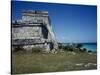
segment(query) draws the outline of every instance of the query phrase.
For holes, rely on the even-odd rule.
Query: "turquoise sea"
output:
[[[96,51],[97,51],[97,43],[83,43],[82,46],[83,44],[82,48],[86,48],[87,50]]]
[[[89,50],[93,51],[97,51],[97,43],[79,43],[82,44],[82,49],[85,48],[89,51]],[[63,45],[67,45],[69,43],[62,43]],[[78,43],[73,43],[76,44],[80,44]]]

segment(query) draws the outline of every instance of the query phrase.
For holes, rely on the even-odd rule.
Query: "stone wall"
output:
[[[52,50],[57,48],[57,42],[55,38],[55,36],[52,29],[49,16],[48,17],[48,12],[43,12],[31,11],[27,11],[23,13],[22,18],[22,19],[15,21],[13,21],[12,26],[12,42],[13,50],[18,46],[22,46],[24,49],[29,50],[30,50],[34,47],[39,47],[44,48],[42,49],[48,52]]]
[[[37,26],[37,27],[32,26],[34,27],[30,26],[32,27],[29,26],[25,27],[27,26],[23,27],[19,26],[21,27],[13,27],[12,30],[12,38],[15,39],[29,39],[30,38],[31,39],[35,37],[41,37],[41,27]]]

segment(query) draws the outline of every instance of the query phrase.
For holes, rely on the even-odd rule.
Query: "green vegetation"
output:
[[[12,73],[15,74],[20,74],[31,73],[50,72],[66,71],[71,71],[82,70],[86,70],[95,69],[98,67],[96,66],[97,60],[96,53],[91,54],[85,53],[77,53],[69,52],[65,52],[63,53],[59,53],[55,54],[49,53],[50,54],[36,53],[22,53],[24,54],[19,53],[15,53],[12,57]]]
[[[90,51],[89,49],[88,53],[92,53],[91,49]]]
[[[79,48],[79,50],[82,46],[82,44],[78,44],[77,43],[76,48]]]
[[[85,52],[87,52],[87,50],[88,49],[84,48],[80,51]]]
[[[42,52],[42,48],[37,47],[33,47],[32,49],[32,53],[38,53]]]
[[[60,50],[66,51],[70,51],[73,52],[71,51],[78,53],[82,52],[86,52],[91,53],[89,52],[93,53],[95,53],[90,50],[88,50],[85,48],[82,49],[82,44],[73,44],[69,45],[71,44],[63,45],[60,43],[58,47]]]
[[[14,52],[25,51],[23,47],[21,46],[17,46],[14,51]]]
[[[78,45],[74,44],[75,45],[69,45],[69,44],[65,46],[61,45],[60,44],[59,49],[57,53],[56,54],[50,53],[42,53],[43,49],[39,48],[32,48],[32,53],[23,52],[19,51],[22,49],[20,48],[16,48],[19,49],[20,49],[20,50],[12,54],[12,74],[19,74],[32,73],[36,73],[51,72],[66,71],[71,71],[82,70],[86,70],[97,69],[97,56],[96,52],[87,51],[85,48],[81,49],[82,45]]]

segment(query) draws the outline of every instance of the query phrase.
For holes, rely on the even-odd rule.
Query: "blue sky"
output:
[[[19,19],[21,18],[21,14],[22,10],[35,10],[48,11],[49,13],[49,17],[50,15],[51,22],[53,29],[54,32],[57,40],[58,42],[69,43],[81,43],[96,42],[97,40],[97,8],[96,6],[82,5],[65,4],[48,3],[35,2],[31,2],[17,1],[12,1],[12,19],[15,20]]]

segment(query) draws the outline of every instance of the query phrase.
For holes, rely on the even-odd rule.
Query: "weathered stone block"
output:
[[[49,52],[52,50],[54,50],[58,46],[53,32],[52,29],[51,24],[50,26],[51,22],[50,24],[50,18],[48,16],[48,12],[36,11],[24,11],[23,14],[22,19],[15,21],[12,23],[12,46],[13,48],[11,49],[15,50],[13,49],[18,46],[22,46],[25,50],[30,51],[28,50],[32,50],[33,47],[39,47],[43,49],[44,51]]]

